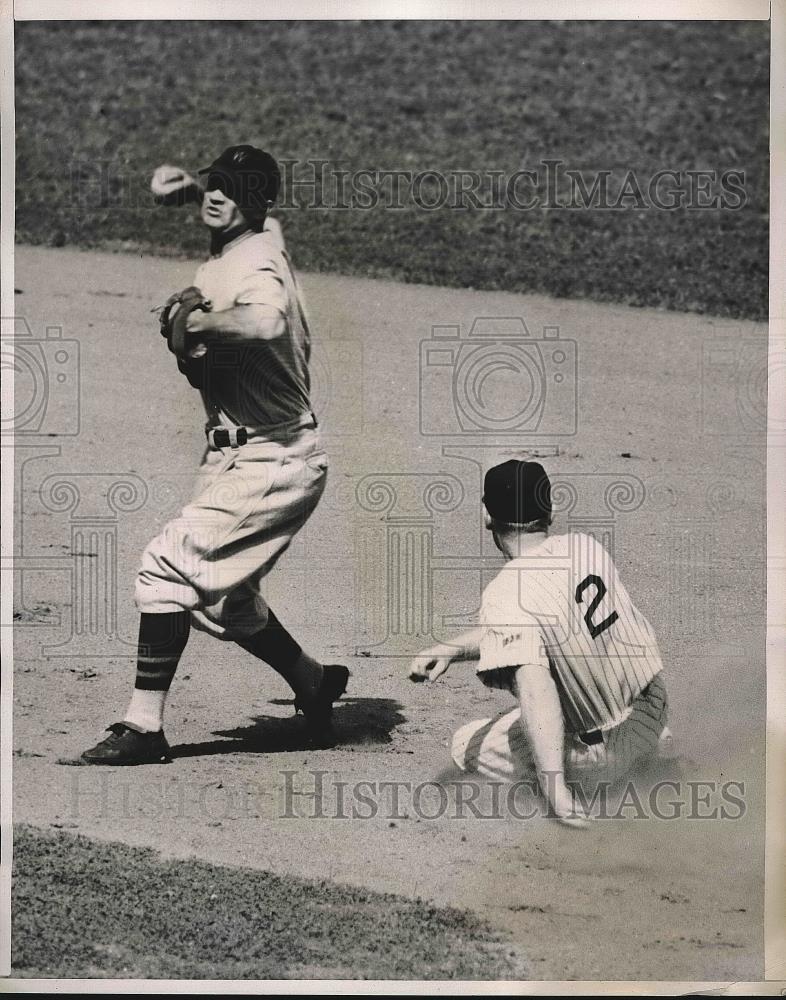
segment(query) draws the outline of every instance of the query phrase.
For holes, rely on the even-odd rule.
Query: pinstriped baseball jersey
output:
[[[494,685],[493,672],[511,666],[543,663],[549,667],[557,684],[567,732],[580,733],[616,726],[629,715],[635,698],[663,668],[656,640],[648,620],[636,609],[620,579],[609,553],[591,536],[580,532],[545,537],[520,557],[510,561],[484,591],[480,614],[481,634],[478,673],[485,682]]]

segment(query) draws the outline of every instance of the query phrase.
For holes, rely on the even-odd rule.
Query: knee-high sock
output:
[[[301,647],[276,617],[272,610],[268,608],[268,622],[261,631],[246,639],[239,640],[238,644],[273,667],[287,682],[296,695],[308,696],[317,690],[322,680],[323,672],[322,665],[303,651]]]
[[[162,729],[166,697],[174,677],[179,660],[185,648],[190,630],[190,611],[160,614],[142,614],[140,619],[137,666],[135,686],[125,719],[126,723],[145,731],[158,731]]]

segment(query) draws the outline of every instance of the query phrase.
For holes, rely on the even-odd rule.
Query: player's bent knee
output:
[[[463,726],[454,734],[451,746],[451,756],[457,767],[466,772],[478,771],[478,754],[482,740],[477,739],[482,730],[486,730],[492,719],[482,719],[473,721]]]

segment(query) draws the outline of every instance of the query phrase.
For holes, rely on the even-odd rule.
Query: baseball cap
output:
[[[265,213],[278,196],[281,183],[279,167],[272,155],[254,146],[243,144],[228,147],[208,166],[199,171],[199,175],[208,174],[207,189],[219,189],[236,203],[246,216],[255,217]]]
[[[547,473],[539,463],[511,459],[488,470],[485,476],[483,502],[490,516],[498,521],[515,524],[523,524],[552,516],[551,485]]]

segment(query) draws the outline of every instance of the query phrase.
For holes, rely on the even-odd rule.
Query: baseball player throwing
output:
[[[485,524],[508,562],[483,593],[479,627],[422,653],[410,665],[411,680],[437,679],[455,660],[478,659],[477,673],[484,685],[509,690],[518,699],[518,707],[493,720],[487,718],[464,725],[453,737],[452,758],[462,770],[512,778],[533,759],[541,789],[555,818],[571,826],[584,827],[590,818],[575,803],[567,782],[591,777],[616,781],[672,739],[666,726],[667,700],[657,642],[648,621],[634,606],[607,551],[593,537],[579,532],[551,536],[552,505],[550,480],[540,463],[511,460],[488,470],[484,483]]]
[[[278,226],[266,218],[280,187],[279,169],[271,155],[249,145],[228,147],[203,173],[207,175],[200,216],[210,232],[210,259],[201,266],[173,321],[168,307],[163,330],[184,374],[201,392],[207,415],[207,444],[194,500],[146,547],[136,582],[136,601],[141,614],[135,687],[124,720],[109,726],[109,736],[81,756],[87,764],[134,765],[168,760],[169,748],[163,732],[164,703],[192,625],[221,639],[234,641],[279,672],[290,685],[312,735],[322,741],[329,736],[333,702],[343,694],[349,674],[345,666],[322,664],[303,651],[262,598],[259,586],[316,507],[326,483],[327,464],[309,399],[310,334],[306,314]],[[156,177],[165,203],[182,203],[202,192],[188,175],[174,176]]]

